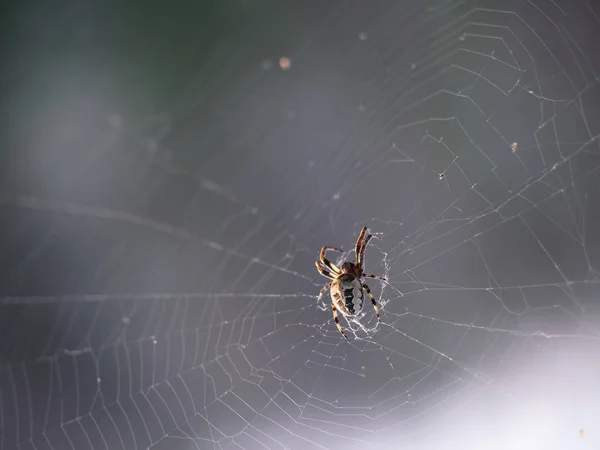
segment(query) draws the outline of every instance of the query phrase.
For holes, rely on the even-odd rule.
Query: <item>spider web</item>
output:
[[[116,112],[98,125],[99,106],[82,115],[78,104],[53,103],[36,115],[44,142],[30,138],[28,150],[42,147],[18,174],[5,178],[0,198],[4,236],[1,332],[0,449],[180,449],[591,448],[598,445],[599,363],[600,205],[600,61],[593,43],[600,26],[600,10],[590,2],[487,2],[429,2],[412,10],[373,1],[367,5],[329,4],[308,12],[277,10],[268,20],[290,25],[287,39],[266,45],[272,28],[257,37],[258,44],[221,40],[211,61],[203,70],[218,73],[220,82],[199,77],[176,92],[166,113],[135,124]],[[363,224],[381,235],[366,249],[365,271],[387,277],[387,282],[368,280],[380,306],[381,324],[368,304],[359,320],[340,319],[349,339],[342,339],[333,322],[328,297],[316,298],[326,280],[315,271],[314,261],[322,244],[343,247],[346,260]],[[57,96],[98,100],[83,84],[64,86]],[[283,73],[264,48],[280,54],[290,47],[291,69]],[[254,7],[238,4],[233,9],[256,15]],[[221,83],[229,87],[216,97],[208,94]],[[58,125],[72,123],[82,135]]]

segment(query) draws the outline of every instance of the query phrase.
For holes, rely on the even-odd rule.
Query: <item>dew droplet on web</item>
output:
[[[290,70],[292,64],[290,58],[286,57],[281,57],[279,60],[279,64],[282,70],[286,71]]]

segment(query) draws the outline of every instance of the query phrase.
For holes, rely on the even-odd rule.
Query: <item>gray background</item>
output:
[[[593,1],[290,2],[229,0],[216,2],[21,2],[5,8],[2,18],[0,209],[2,281],[0,285],[0,449],[111,449],[536,449],[597,448],[600,442],[599,340],[600,226],[600,55],[597,50],[600,9]],[[369,282],[380,304],[382,321],[378,325],[369,305],[360,321],[342,322],[350,339],[344,342],[334,325],[327,296],[315,299],[325,280],[313,266],[321,245],[342,246],[347,259],[362,225],[382,235],[366,251],[366,271],[387,276],[388,283]],[[292,59],[291,70],[283,71],[277,62],[282,55]]]

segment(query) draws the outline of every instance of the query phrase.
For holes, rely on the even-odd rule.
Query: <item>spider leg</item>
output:
[[[332,309],[334,321],[338,329],[342,335],[343,337],[347,339],[347,337],[344,332],[339,322],[338,316],[338,312],[335,306],[336,305],[332,303]]]
[[[326,277],[333,279],[335,278],[335,274],[334,276],[329,270],[326,270],[326,268],[322,266],[320,261],[315,261],[315,264],[319,272]]]
[[[341,274],[341,270],[334,264],[329,260],[327,259],[325,255],[326,251],[330,250],[332,251],[343,252],[342,250],[334,247],[322,247],[321,252],[320,250],[319,258],[322,263],[333,272],[337,274]]]
[[[370,240],[374,237],[377,239],[380,239],[376,236],[371,234],[369,234],[363,241],[359,250],[356,254],[358,266],[362,269],[363,261],[363,257],[366,250],[368,244]]]
[[[367,231],[367,227],[363,227],[356,242],[355,247],[355,254],[358,262],[358,256],[362,247],[364,237]]]
[[[386,281],[386,278],[377,275],[369,274],[362,274],[362,277],[373,278],[373,279],[377,279],[381,280]]]
[[[322,296],[324,292],[330,288],[331,288],[332,282],[329,282],[322,288],[320,292],[317,300],[319,300]]]
[[[370,297],[371,301],[375,311],[377,318],[378,321],[380,321],[380,316],[378,307],[375,299],[369,287],[365,282],[363,285],[363,287],[366,291]]]

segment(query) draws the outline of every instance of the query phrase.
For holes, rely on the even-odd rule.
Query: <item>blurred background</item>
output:
[[[245,0],[153,2],[25,1],[4,5],[1,23],[0,116],[0,450],[267,449],[590,449],[600,447],[600,209],[600,53],[600,6],[591,1],[301,1]],[[341,247],[340,261],[354,258],[353,247],[362,226],[378,234],[366,251],[365,270],[388,279],[369,281],[382,313],[379,324],[369,303],[358,319],[340,321],[350,339],[342,339],[333,321],[328,293],[316,299],[326,281],[313,266],[322,245]]]

